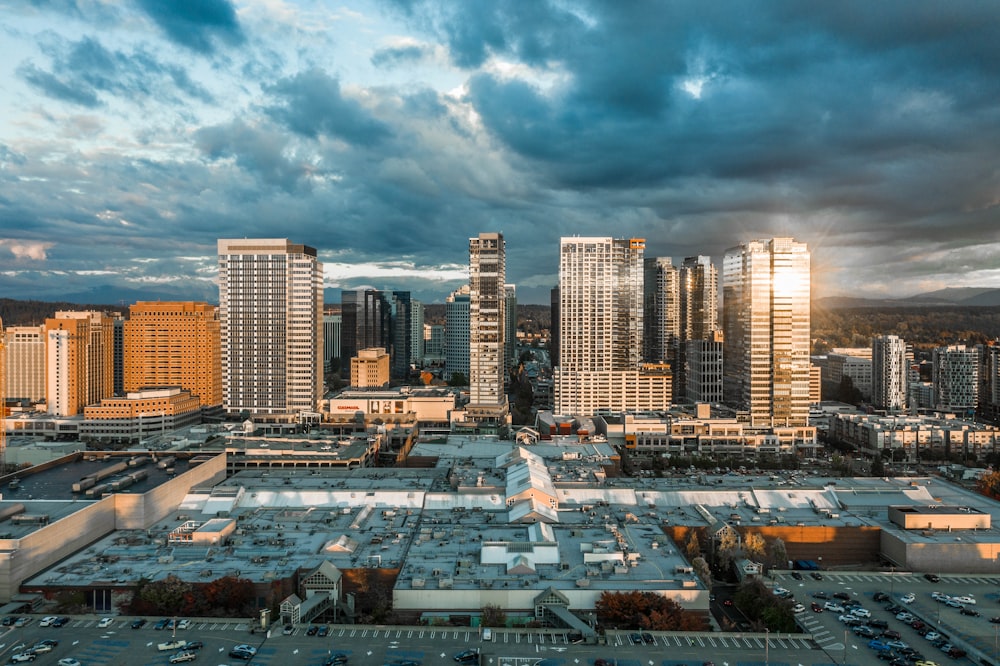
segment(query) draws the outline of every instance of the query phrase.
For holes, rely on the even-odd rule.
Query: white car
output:
[[[858,607],[851,610],[851,614],[859,618],[871,618],[871,613],[866,609]]]
[[[967,595],[965,596],[954,597],[953,600],[958,602],[964,605],[976,605],[976,600],[970,596]]]
[[[58,616],[45,616],[40,620],[39,625],[41,627],[47,627],[52,625],[52,623],[58,619]]]
[[[793,613],[800,613],[805,611],[805,606],[800,603],[794,605],[792,609]]]
[[[829,601],[824,604],[824,609],[827,611],[839,613],[843,613],[844,609],[842,606],[831,601]]]
[[[925,639],[929,641],[933,641],[942,637],[937,631],[931,631],[924,636]]]
[[[33,646],[30,651],[36,654],[41,654],[45,653],[50,652],[54,649],[53,645],[45,643],[40,643]]]
[[[916,618],[912,614],[905,612],[901,612],[895,616],[897,620],[907,623],[913,622]]]
[[[780,597],[785,597],[791,595],[790,591],[784,588],[780,587],[776,587],[773,591],[773,595]]]
[[[188,619],[181,619],[177,625],[177,629],[189,629],[192,625],[192,621]]]
[[[112,625],[114,621],[114,617],[103,617],[99,622],[97,626],[100,628],[106,628]]]
[[[13,654],[10,659],[11,664],[12,663],[33,662],[37,656],[34,652],[28,651],[19,653]]]
[[[58,666],[82,666],[80,661],[74,658],[70,657],[66,657],[61,659],[57,662]]]
[[[909,604],[915,601],[915,595],[912,593],[908,593],[904,595],[900,599],[902,603]]]
[[[944,593],[939,592],[935,591],[930,594],[931,597],[937,601],[942,602],[947,601],[951,597]]]

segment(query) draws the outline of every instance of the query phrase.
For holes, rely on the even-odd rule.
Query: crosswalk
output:
[[[823,649],[828,650],[844,650],[844,642],[838,642],[838,637],[833,635],[830,631],[825,628],[823,624],[814,617],[810,615],[804,615],[797,618],[798,624],[811,634],[813,641]]]
[[[742,635],[718,636],[703,634],[692,634],[690,635],[681,635],[659,636],[655,637],[655,645],[662,647],[688,647],[763,650],[767,639],[769,649],[792,649],[799,650],[808,649],[812,647],[806,639],[799,637],[767,637],[754,634]],[[611,644],[617,646],[636,644],[627,634],[619,634],[613,637]]]

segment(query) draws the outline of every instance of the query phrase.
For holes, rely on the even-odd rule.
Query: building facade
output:
[[[932,381],[934,386],[935,406],[937,410],[965,413],[974,411],[978,405],[979,374],[979,352],[976,348],[963,345],[951,345],[935,348],[932,354]]]
[[[469,239],[470,268],[469,301],[469,369],[470,402],[468,408],[468,417],[476,422],[506,423],[508,412],[504,383],[506,372],[505,347],[506,320],[505,259],[505,243],[502,233],[481,233],[478,237]]]
[[[459,374],[468,379],[470,370],[469,345],[470,321],[470,290],[469,285],[464,285],[448,296],[446,300],[445,345],[445,380],[449,382],[453,375]]]
[[[686,396],[690,401],[714,404],[723,402],[723,363],[724,343],[721,331],[715,331],[708,338],[691,340],[686,343]]]
[[[124,326],[124,353],[123,386],[127,393],[153,388],[178,387],[186,390],[198,398],[203,408],[222,406],[222,385],[220,325],[217,307],[206,303],[190,302],[138,302],[130,307],[130,315]]]
[[[671,374],[669,366],[662,364],[643,365],[644,301],[644,239],[614,239],[610,237],[566,237],[561,239],[560,262],[558,345],[559,364],[554,370],[554,408],[557,413],[587,416],[604,410],[665,409],[670,405]]]
[[[44,401],[46,392],[46,342],[45,325],[38,326],[9,326],[4,332],[5,353],[4,361],[5,395],[6,399],[36,404]]]
[[[340,366],[334,367],[334,360],[340,358],[341,354],[341,345],[342,315],[339,313],[325,313],[323,317],[323,332],[324,350],[323,354],[324,370],[332,373],[340,371]]]
[[[751,426],[759,427],[808,425],[810,393],[810,254],[806,245],[789,238],[775,238],[744,243],[727,251],[723,265],[723,324],[726,347],[724,360],[727,387],[731,392],[726,399],[746,414]]]
[[[382,388],[388,386],[390,378],[390,357],[382,347],[359,350],[358,355],[351,359],[351,388]]]
[[[299,414],[316,412],[323,388],[323,269],[314,248],[280,239],[219,239],[218,244],[224,409],[231,414],[242,414],[262,420],[293,421]]]
[[[912,353],[903,339],[893,335],[881,335],[873,338],[872,351],[872,403],[875,408],[892,413],[904,411],[908,407],[907,394],[909,368],[912,362]]]
[[[80,312],[61,311],[46,320],[46,400],[48,413],[57,416],[71,416],[81,413],[86,405],[94,404],[113,395],[114,370],[113,365],[113,317],[104,313],[92,311]]]
[[[360,349],[379,347],[389,350],[392,346],[391,327],[392,306],[383,291],[368,289],[342,291],[342,312],[341,355],[343,372],[349,376],[351,359],[356,356]]]

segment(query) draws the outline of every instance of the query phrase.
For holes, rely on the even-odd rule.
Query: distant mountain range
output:
[[[882,308],[955,306],[976,307],[1000,307],[1000,288],[976,287],[949,288],[923,293],[900,299],[876,299],[852,297],[832,297],[816,299],[813,306],[830,310],[852,308]]]

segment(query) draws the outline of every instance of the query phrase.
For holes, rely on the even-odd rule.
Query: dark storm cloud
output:
[[[418,62],[432,54],[433,50],[432,47],[425,45],[408,45],[406,46],[389,47],[376,50],[371,59],[372,64],[378,67],[394,67],[403,64]]]
[[[229,45],[239,45],[245,42],[245,36],[236,14],[233,4],[225,0],[138,0],[138,5],[164,32],[169,39],[194,51],[204,54],[212,54],[216,49],[216,41],[220,40]]]
[[[32,63],[24,63],[17,69],[20,77],[48,96],[90,108],[101,105],[100,93],[105,93],[135,100],[156,95],[156,103],[177,102],[174,90],[204,102],[212,102],[212,96],[206,89],[192,80],[184,68],[159,61],[151,54],[140,48],[130,53],[108,49],[95,39],[86,37],[76,42],[71,42],[50,38],[42,50],[52,59],[51,71],[42,70]]]
[[[298,185],[299,178],[308,172],[303,164],[295,164],[286,159],[283,154],[288,144],[288,137],[282,134],[249,126],[242,121],[238,120],[224,126],[205,127],[197,131],[195,137],[197,147],[209,158],[215,160],[232,156],[239,166],[248,171],[259,175],[263,181],[289,191],[294,190]]]
[[[311,69],[266,87],[265,90],[278,100],[278,104],[269,107],[265,111],[270,117],[297,133],[310,138],[316,138],[322,135],[338,138],[350,144],[371,146],[390,136],[392,132],[388,126],[373,116],[357,102],[344,96],[341,91],[339,80],[318,69]]]

